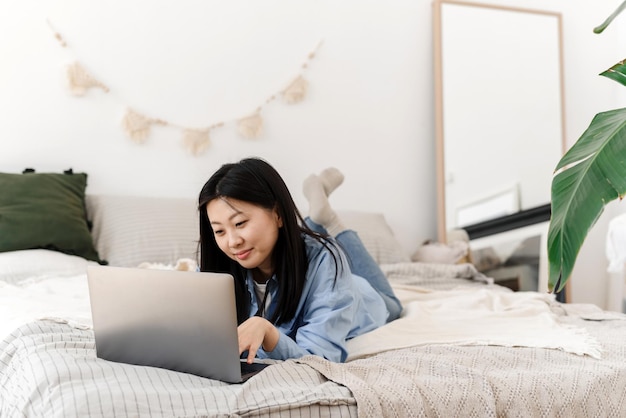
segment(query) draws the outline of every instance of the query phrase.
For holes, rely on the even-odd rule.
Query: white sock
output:
[[[326,196],[330,196],[330,195],[338,186],[342,184],[344,180],[344,176],[338,169],[333,167],[330,167],[323,170],[319,175],[319,177],[323,185]]]
[[[314,222],[323,226],[331,236],[335,236],[339,233],[346,229],[337,215],[330,205],[328,199],[324,186],[320,177],[313,174],[306,178],[303,184],[303,192],[309,203],[309,216]]]

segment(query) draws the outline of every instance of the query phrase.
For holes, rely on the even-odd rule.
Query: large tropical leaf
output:
[[[580,249],[589,231],[602,213],[606,204],[619,197],[621,199],[626,192],[626,109],[618,109],[596,115],[587,129],[574,145],[563,157],[557,166],[552,183],[551,217],[548,235],[549,291],[561,291],[570,276]],[[600,74],[626,86],[626,65],[624,60]],[[609,25],[626,7],[626,0],[600,25],[594,29],[595,34],[603,32]]]
[[[606,204],[626,194],[626,108],[601,113],[596,115],[587,129],[574,145],[563,157],[557,166],[552,185],[551,217],[548,235],[549,283],[549,291],[560,291],[570,276],[580,249],[589,231],[602,213]]]

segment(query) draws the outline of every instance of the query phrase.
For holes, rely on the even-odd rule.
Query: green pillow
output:
[[[87,173],[73,173],[70,169],[63,174],[51,173],[37,173],[26,171],[22,174],[0,173],[0,252],[42,248],[79,256],[89,260],[101,262],[98,254],[94,247],[85,209],[85,191],[87,183]]]

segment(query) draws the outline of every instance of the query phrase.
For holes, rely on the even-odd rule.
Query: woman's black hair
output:
[[[251,203],[270,210],[276,209],[282,223],[272,255],[278,285],[277,306],[270,320],[274,325],[286,322],[294,317],[304,286],[308,264],[304,235],[312,237],[327,247],[334,244],[323,235],[315,232],[306,226],[285,183],[279,174],[270,164],[259,158],[247,158],[235,163],[225,164],[214,173],[202,188],[198,200],[200,235],[199,251],[201,271],[229,273],[235,278],[238,323],[244,322],[248,317],[251,303],[246,286],[246,269],[223,253],[218,246],[206,212],[208,203],[218,198],[226,197]],[[330,251],[334,259],[337,273],[339,259],[335,251]]]

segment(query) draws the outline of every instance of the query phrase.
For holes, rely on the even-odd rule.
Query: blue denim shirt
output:
[[[335,281],[335,264],[331,252],[317,241],[309,237],[305,237],[305,242],[309,264],[306,275],[305,286],[293,319],[276,327],[280,333],[279,341],[271,352],[266,352],[261,347],[256,355],[260,358],[267,358],[283,360],[311,354],[318,355],[332,361],[343,362],[347,358],[346,340],[372,330],[386,323],[388,311],[382,298],[365,279],[351,273],[345,255],[340,251],[342,266]],[[266,292],[270,292],[271,300],[265,316],[270,318],[276,307],[277,281],[273,275],[267,283]],[[250,317],[256,313],[261,302],[257,300],[252,275],[248,271],[247,286],[251,301]]]

